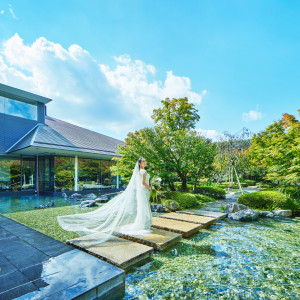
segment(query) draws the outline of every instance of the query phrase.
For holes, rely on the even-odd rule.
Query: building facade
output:
[[[46,115],[46,104],[53,100],[0,83],[0,196],[23,194],[50,194],[70,193],[75,191],[86,192],[92,192],[115,191],[121,189],[122,185],[120,176],[112,176],[110,169],[114,164],[113,157],[118,156],[116,147],[124,142]]]

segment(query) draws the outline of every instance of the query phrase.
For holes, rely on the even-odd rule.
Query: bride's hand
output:
[[[152,192],[152,188],[150,186],[149,188],[150,194]]]

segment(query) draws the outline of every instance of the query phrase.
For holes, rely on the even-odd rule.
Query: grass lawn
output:
[[[82,209],[78,207],[72,206],[67,206],[63,207],[58,207],[43,209],[39,209],[27,211],[23,211],[12,213],[2,214],[5,216],[25,225],[38,231],[53,238],[62,242],[66,242],[66,240],[72,239],[78,237],[78,234],[74,232],[69,232],[62,229],[59,224],[57,220],[57,216],[67,215],[77,213],[82,213],[89,212],[93,210],[97,209],[97,207],[93,208],[86,208]]]

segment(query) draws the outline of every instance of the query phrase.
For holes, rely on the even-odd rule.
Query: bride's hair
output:
[[[140,165],[142,161],[145,161],[145,159],[141,157],[141,158],[138,159],[139,167],[140,169]]]

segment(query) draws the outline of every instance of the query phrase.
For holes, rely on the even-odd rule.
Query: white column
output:
[[[119,189],[119,175],[116,175],[116,188]]]
[[[78,191],[78,157],[79,156],[75,155],[75,159],[74,163],[75,161],[74,170],[74,191]]]

